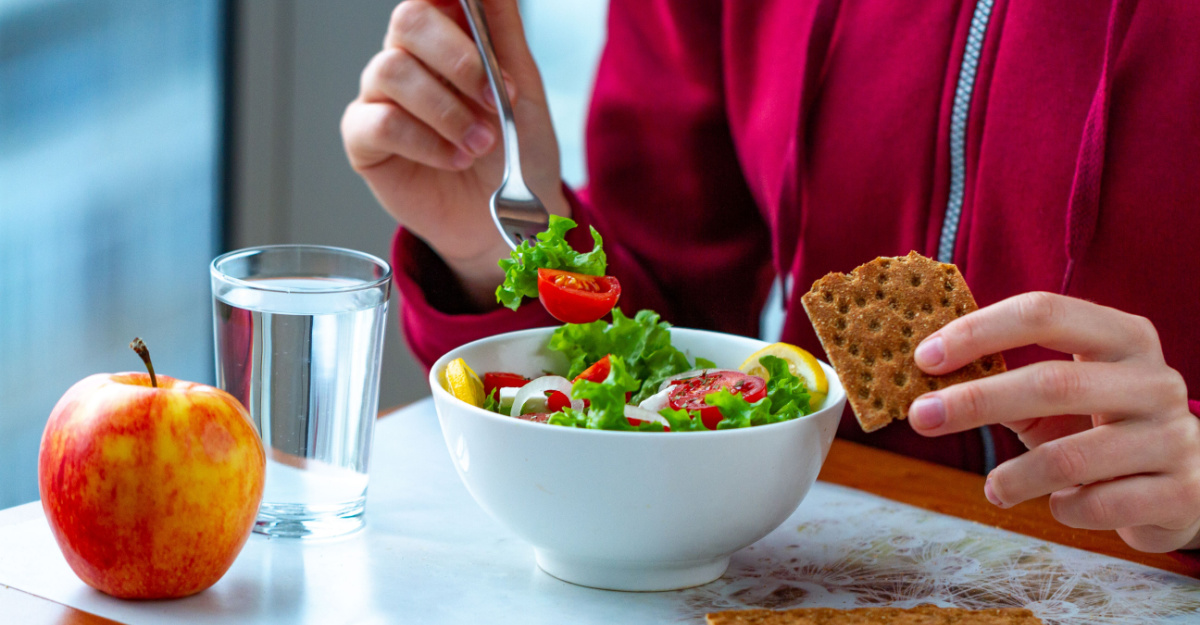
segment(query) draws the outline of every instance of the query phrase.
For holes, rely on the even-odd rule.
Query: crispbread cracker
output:
[[[880,625],[884,624],[907,625],[1041,625],[1042,621],[1028,609],[1012,608],[973,610],[922,605],[912,608],[860,608],[845,610],[826,608],[808,608],[778,611],[758,609],[712,613],[706,615],[708,625]]]
[[[1005,364],[1001,354],[988,355],[946,375],[930,376],[921,371],[913,361],[913,350],[923,339],[953,320],[979,308],[956,266],[931,260],[913,251],[905,257],[880,257],[855,269],[851,274],[831,273],[816,281],[802,301],[830,362],[837,372],[852,408],[863,430],[867,432],[878,430],[894,420],[906,418],[910,404],[922,394],[954,384],[1004,372]]]

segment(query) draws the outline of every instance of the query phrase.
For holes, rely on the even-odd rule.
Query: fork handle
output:
[[[489,82],[497,104],[505,154],[504,178],[500,186],[505,189],[505,196],[511,195],[522,199],[535,197],[526,185],[522,176],[518,138],[512,107],[506,90],[485,15],[478,0],[460,0],[485,67]]]

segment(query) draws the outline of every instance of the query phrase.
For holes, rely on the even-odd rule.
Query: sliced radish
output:
[[[520,388],[514,399],[509,414],[513,417],[521,416],[525,404],[532,400],[538,400],[541,409],[545,409],[546,393],[553,391],[561,392],[570,398],[572,383],[562,376],[547,375],[532,380]],[[583,410],[583,400],[571,399],[570,403],[572,408],[576,410]]]

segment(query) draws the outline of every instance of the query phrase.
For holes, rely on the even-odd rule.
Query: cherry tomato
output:
[[[590,366],[573,379],[573,383],[583,379],[598,383],[602,383],[608,376],[611,370],[611,363],[609,354],[605,356]]]
[[[559,391],[549,391],[547,402],[547,410],[552,413],[559,412],[571,406],[571,401],[567,394]]]
[[[522,387],[530,380],[520,374],[505,372],[486,372],[483,377],[483,383],[485,396],[499,397],[492,393],[496,391],[500,388],[513,387]]]
[[[704,401],[704,397],[721,389],[728,389],[731,393],[740,395],[748,402],[753,403],[765,397],[766,393],[766,386],[763,378],[730,370],[722,370],[671,382],[673,387],[668,396],[668,406],[677,410],[699,411],[704,425],[707,429],[714,430],[723,418],[718,408],[707,405]]]
[[[612,276],[594,276],[559,270],[538,268],[538,287],[539,299],[544,307],[554,318],[566,323],[588,323],[599,319],[612,310],[620,296],[620,283]]]

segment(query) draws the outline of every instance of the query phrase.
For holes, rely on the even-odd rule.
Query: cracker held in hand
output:
[[[913,358],[913,350],[925,338],[956,318],[979,309],[956,266],[937,262],[912,251],[907,257],[880,257],[855,269],[852,274],[830,273],[816,282],[802,301],[830,362],[836,370],[860,425],[867,432],[878,430],[894,420],[906,418],[911,403],[922,394],[955,384],[1003,372],[1006,364],[1000,354],[985,356],[947,375],[931,376],[919,370]]]
[[[1027,609],[1011,608],[976,610],[936,607],[929,604],[906,609],[881,607],[843,610],[824,608],[812,608],[777,611],[759,609],[711,613],[707,615],[707,625],[878,625],[882,624],[907,625],[1042,625],[1042,621]]]

